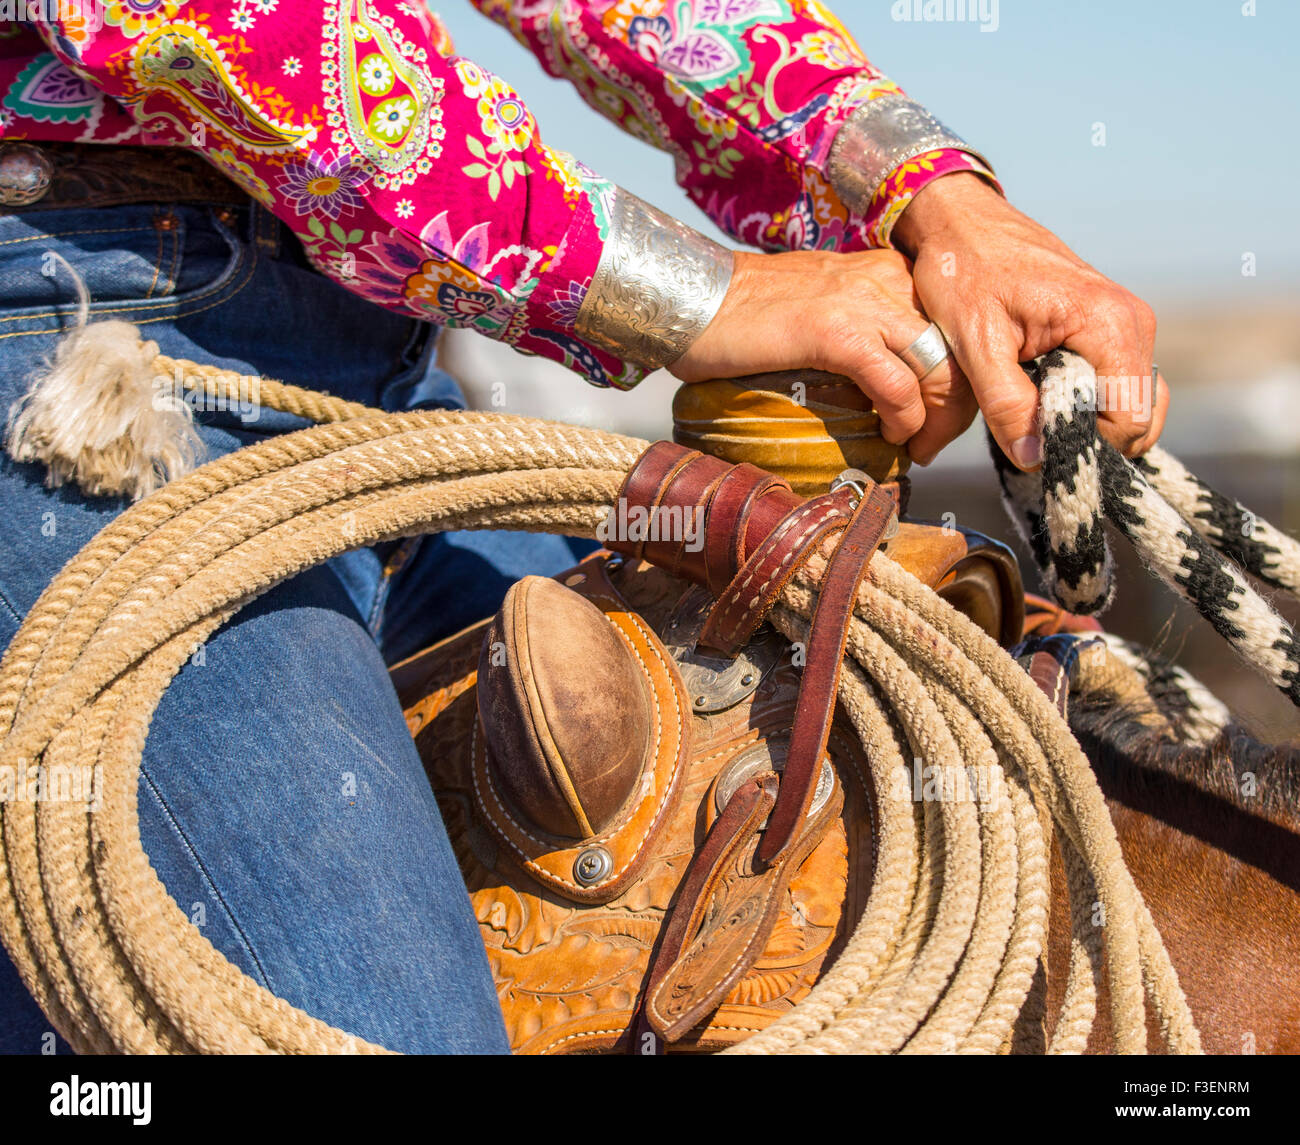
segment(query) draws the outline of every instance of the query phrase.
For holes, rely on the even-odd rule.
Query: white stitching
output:
[[[780,562],[772,569],[754,597],[739,616],[732,620],[721,633],[727,639],[734,638],[743,622],[753,614],[772,580],[797,554],[804,539],[831,518],[845,515],[835,505],[822,505],[820,509],[821,516],[810,522],[805,530],[797,537]],[[743,582],[736,589],[732,598],[738,602],[750,582],[765,562],[761,561],[749,573]],[[809,505],[801,508],[797,513],[803,513],[807,510],[817,511],[816,507]],[[796,517],[790,520],[791,529],[799,523]],[[724,609],[724,617],[729,616],[730,607]]]

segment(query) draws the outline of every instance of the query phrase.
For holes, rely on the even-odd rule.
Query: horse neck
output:
[[[1084,708],[1072,714],[1071,722],[1107,797],[1215,845],[1256,866],[1271,867],[1278,856],[1287,857],[1300,853],[1300,750],[1289,745],[1264,745],[1234,725],[1203,746],[1175,743],[1121,714]]]

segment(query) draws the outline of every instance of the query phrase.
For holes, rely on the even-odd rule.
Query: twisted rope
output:
[[[1300,647],[1294,631],[1247,581],[1246,571],[1295,594],[1300,583],[1300,545],[1229,498],[1213,491],[1162,449],[1154,449],[1143,459],[1132,463],[1097,434],[1097,379],[1081,357],[1060,349],[1037,360],[1027,370],[1039,388],[1043,462],[1039,472],[1027,474],[1015,469],[990,438],[990,449],[1002,488],[1004,505],[1031,550],[1050,592],[1069,611],[1092,616],[1106,609],[1114,594],[1114,567],[1103,522],[1108,519],[1133,544],[1146,568],[1191,603],[1241,657],[1295,703],[1300,705]]]
[[[261,383],[261,398],[333,421],[240,450],[166,484],[111,522],[46,588],[0,662],[0,767],[51,767],[70,759],[103,767],[103,803],[96,813],[74,803],[12,801],[0,805],[0,937],[29,989],[59,1031],[81,1052],[376,1052],[381,1049],[292,1007],[243,974],[209,943],[167,894],[141,847],[136,801],[140,760],[151,717],[167,684],[200,643],[241,608],[276,584],[347,549],[441,529],[509,528],[593,536],[645,442],[606,433],[511,416],[468,413],[353,414],[334,400],[311,404],[302,391]],[[842,953],[803,1003],[734,1052],[999,1052],[1025,1039],[1016,1026],[1042,959],[1048,900],[1046,823],[1058,832],[1070,875],[1073,946],[1066,996],[1049,1049],[1080,1052],[1092,1027],[1097,981],[1108,981],[1115,1045],[1125,1053],[1145,1050],[1148,1006],[1168,1050],[1196,1052],[1200,1042],[1173,969],[1126,866],[1090,766],[1054,707],[996,642],[882,553],[869,566],[849,635],[839,696],[865,749],[879,854],[867,907]],[[790,639],[805,639],[826,557],[824,551],[787,586],[772,619]],[[233,377],[181,364],[185,373],[225,386]],[[935,785],[937,798],[915,798],[918,783]],[[1094,926],[1094,904],[1105,911],[1105,926]]]

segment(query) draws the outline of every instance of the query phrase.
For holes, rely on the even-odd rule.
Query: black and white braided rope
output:
[[[1216,491],[1194,475],[1180,461],[1156,445],[1133,464],[1155,490],[1161,495],[1217,550],[1263,581],[1293,593],[1300,592],[1300,543],[1260,518],[1239,502]]]
[[[1093,616],[1106,608],[1114,594],[1114,566],[1102,522],[1107,519],[1133,543],[1146,567],[1189,601],[1236,650],[1294,702],[1300,706],[1300,646],[1295,633],[1249,583],[1243,569],[1293,593],[1300,584],[1300,545],[1232,500],[1212,490],[1163,450],[1154,450],[1142,461],[1131,462],[1097,435],[1096,379],[1091,367],[1078,355],[1058,349],[1025,367],[1039,389],[1043,463],[1038,472],[1026,475],[1013,466],[990,439],[990,448],[1003,491],[1004,505],[1028,544],[1054,598],[1072,612]]]
[[[1113,633],[1102,633],[1092,638],[1104,644],[1110,654],[1138,673],[1170,722],[1171,728],[1180,742],[1196,746],[1208,744],[1232,723],[1231,711],[1203,683],[1175,664]]]

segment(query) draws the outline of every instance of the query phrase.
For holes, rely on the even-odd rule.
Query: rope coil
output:
[[[202,641],[246,604],[280,582],[343,551],[417,533],[470,528],[528,529],[594,537],[644,441],[503,414],[431,412],[388,415],[260,378],[260,401],[326,423],[241,450],[170,481],[112,521],[46,588],[0,662],[0,767],[51,765],[71,757],[103,767],[103,807],[17,800],[0,804],[0,937],[31,992],[61,1033],[81,1052],[377,1052],[377,1047],[295,1009],[242,974],[191,924],[154,873],[141,846],[136,804],[140,760],[152,713],[170,680]],[[868,568],[849,633],[839,698],[866,750],[878,856],[867,906],[841,956],[792,1011],[730,1053],[1003,1052],[1043,1046],[1041,970],[1048,912],[1050,835],[1057,835],[1068,874],[1072,938],[1063,1007],[1051,1024],[1049,1053],[1078,1053],[1086,1047],[1104,981],[1116,1050],[1143,1052],[1150,1009],[1165,1049],[1197,1053],[1200,1039],[1165,948],[1127,868],[1092,769],[1059,713],[1008,653],[882,552]],[[1078,453],[1097,473],[1051,484],[1002,468],[1004,490],[1026,510],[1031,534],[1063,595],[1101,600],[1109,593],[1104,535],[1068,527],[1071,516],[1114,515],[1104,446]],[[791,580],[771,618],[788,639],[806,639],[826,552]],[[217,393],[245,378],[156,356],[151,366]],[[1189,476],[1164,460],[1152,462],[1150,476],[1190,502]],[[1282,580],[1293,575],[1290,551],[1270,541],[1280,558],[1251,550],[1256,567]],[[1044,473],[1055,473],[1069,435],[1048,427]],[[985,798],[915,798],[918,776],[945,792],[982,791]],[[1203,529],[1229,552],[1225,512],[1217,502]],[[1087,384],[1051,357],[1042,368],[1063,382]],[[1218,718],[1205,702],[1188,724]]]

